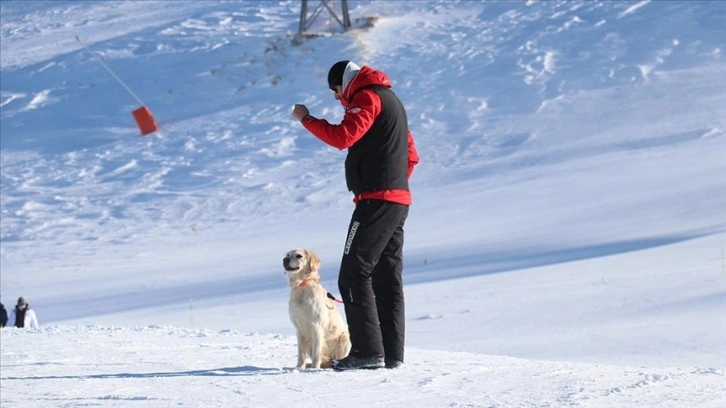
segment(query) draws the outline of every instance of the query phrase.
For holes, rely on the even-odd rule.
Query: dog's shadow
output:
[[[106,374],[67,376],[39,376],[17,377],[5,377],[4,380],[42,380],[65,379],[129,379],[160,378],[204,376],[246,376],[269,375],[278,375],[296,372],[313,372],[321,370],[300,370],[294,367],[278,367],[272,368],[249,366],[242,366],[240,367],[230,367],[202,370],[139,373],[128,373]]]

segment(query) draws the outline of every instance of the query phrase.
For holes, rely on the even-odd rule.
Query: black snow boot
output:
[[[342,360],[334,360],[332,363],[332,368],[338,371],[362,369],[376,369],[385,367],[384,358],[375,356],[369,357],[358,357],[350,355]]]

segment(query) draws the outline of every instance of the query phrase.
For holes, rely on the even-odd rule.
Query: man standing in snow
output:
[[[13,320],[15,327],[22,328],[38,328],[39,326],[36,314],[26,301],[24,297],[20,297],[15,308],[13,310]]]
[[[328,75],[329,88],[345,108],[345,114],[341,124],[335,125],[311,115],[306,105],[296,104],[293,110],[293,117],[301,122],[305,128],[322,141],[339,149],[348,149],[345,167],[347,187],[353,193],[356,206],[350,221],[337,282],[343,299],[352,345],[349,357],[332,362],[335,370],[390,368],[397,368],[403,363],[405,324],[403,286],[402,280],[404,224],[412,201],[408,181],[418,158],[412,135],[408,128],[407,115],[403,105],[391,89],[392,84],[386,74],[366,66],[360,67],[351,61],[339,61],[330,68]]]

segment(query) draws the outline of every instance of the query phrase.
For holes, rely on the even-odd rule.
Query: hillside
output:
[[[300,8],[298,1],[101,1],[3,1],[0,5],[0,285],[3,304],[9,309],[24,295],[40,316],[40,330],[1,329],[0,347],[0,406],[263,406],[316,405],[375,406],[393,402],[429,406],[587,406],[720,407],[726,405],[726,260],[726,123],[725,2],[507,2],[351,1],[351,18],[375,21],[374,26],[341,33],[324,13],[314,30],[335,32],[295,42]],[[406,107],[421,159],[410,182],[415,199],[406,227],[407,362],[402,370],[365,373],[301,372],[292,369],[296,341],[287,314],[287,292],[280,262],[287,249],[312,248],[322,257],[324,285],[334,293],[344,235],[353,206],[343,178],[344,153],[323,145],[290,117],[293,103],[305,103],[316,116],[339,121],[343,112],[325,85],[328,66],[344,58],[385,70]],[[140,105],[92,56],[100,58],[151,109],[161,129],[141,137],[130,113]]]

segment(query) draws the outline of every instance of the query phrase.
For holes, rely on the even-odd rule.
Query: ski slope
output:
[[[726,407],[726,120],[725,5],[719,2],[428,2],[350,1],[350,15],[355,22],[374,17],[375,25],[342,33],[324,12],[313,29],[333,34],[294,42],[300,10],[298,1],[102,1],[3,1],[0,5],[0,292],[8,310],[24,295],[38,314],[40,330],[0,329],[0,405],[9,407],[146,406],[380,406],[393,403],[435,407]],[[288,294],[280,260],[290,248],[307,247],[322,256],[323,285],[336,294],[337,268],[353,203],[342,176],[345,153],[325,146],[291,118],[292,104],[305,103],[316,116],[340,121],[343,112],[326,87],[327,67],[345,58],[386,71],[405,105],[421,159],[410,182],[415,200],[406,226],[407,357],[404,369],[346,373],[295,371],[296,339],[286,311]],[[130,113],[140,104],[75,40],[77,35],[154,113],[160,131],[142,138]]]

